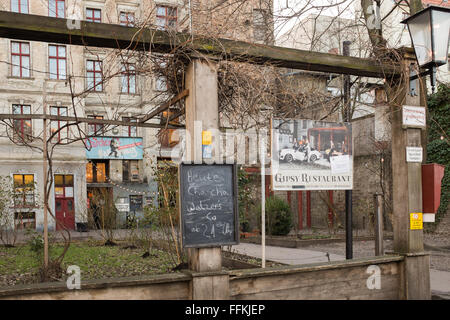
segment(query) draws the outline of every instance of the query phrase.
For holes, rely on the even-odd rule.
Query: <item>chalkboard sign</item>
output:
[[[238,215],[237,196],[237,178],[235,165],[229,164],[214,164],[210,165],[202,164],[181,164],[179,171],[180,201],[182,236],[183,247],[210,247],[230,245],[239,243]]]

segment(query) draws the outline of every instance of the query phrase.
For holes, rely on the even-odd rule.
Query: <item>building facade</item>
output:
[[[14,218],[11,227],[43,230],[43,184],[44,180],[42,134],[45,129],[48,137],[53,135],[49,150],[51,155],[52,183],[49,203],[51,211],[59,222],[69,229],[75,229],[82,224],[92,220],[92,209],[96,194],[108,195],[118,211],[118,226],[126,225],[127,220],[141,216],[146,205],[157,204],[158,188],[153,176],[159,160],[170,158],[175,141],[171,141],[156,129],[137,127],[132,124],[166,100],[167,81],[163,76],[152,74],[148,53],[122,52],[101,48],[66,45],[0,38],[0,72],[4,80],[0,85],[0,112],[25,116],[18,119],[4,122],[0,129],[0,175],[11,177],[15,200],[10,209]],[[231,14],[236,6],[208,1],[167,0],[163,1],[125,0],[46,0],[42,1],[20,0],[0,0],[0,10],[29,14],[120,25],[150,27],[173,31],[192,32],[248,41],[267,42],[272,32],[263,23],[272,13],[272,1],[251,1],[236,15]],[[107,125],[89,123],[66,127],[63,121],[51,120],[44,130],[42,119],[27,119],[26,115],[45,113],[56,116],[71,116],[127,121],[130,125]],[[61,229],[60,225],[49,219],[49,229]],[[160,116],[148,121],[158,123],[162,120]]]

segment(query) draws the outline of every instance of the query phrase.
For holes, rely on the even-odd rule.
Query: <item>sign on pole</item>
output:
[[[190,247],[194,248],[207,247],[213,247],[231,245],[239,243],[239,232],[237,190],[237,177],[235,164],[184,164],[182,163],[179,168],[179,186],[181,219],[182,241],[183,247]]]
[[[272,160],[272,185],[274,190],[351,190],[353,186],[353,151],[352,128],[350,123],[335,123],[310,120],[290,119],[272,119]]]
[[[410,106],[406,106],[405,104],[402,108],[402,123],[403,127],[424,128],[426,127],[426,111],[424,107]]]

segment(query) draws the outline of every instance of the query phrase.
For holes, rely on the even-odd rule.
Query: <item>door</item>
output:
[[[61,230],[65,229],[61,226],[63,225],[70,230],[75,230],[75,219],[74,202],[73,198],[55,198],[55,214],[56,218],[59,223],[56,224],[56,230]]]

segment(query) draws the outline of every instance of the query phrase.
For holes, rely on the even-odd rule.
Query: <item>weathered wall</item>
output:
[[[399,299],[401,266],[399,262],[401,258],[389,258],[373,260],[354,260],[349,262],[331,263],[326,265],[316,266],[283,267],[233,272],[230,276],[230,299],[296,299],[303,300],[310,299],[314,300],[327,299]],[[381,289],[368,289],[367,282],[370,275],[367,271],[368,265],[377,264],[381,271]]]
[[[403,256],[386,256],[354,260],[297,266],[288,266],[259,269],[250,269],[220,273],[220,281],[213,281],[216,285],[207,287],[211,294],[208,299],[214,298],[225,299],[300,299],[399,299],[405,298],[402,271],[405,265]],[[88,299],[92,300],[113,299],[189,299],[202,293],[205,280],[218,278],[218,273],[179,273],[153,276],[90,281],[82,282],[82,290],[69,290],[65,288],[65,283],[49,283],[17,286],[10,288],[0,288],[0,299],[53,299],[57,300],[70,299]],[[368,267],[376,265],[380,268],[381,284],[380,289],[369,289],[367,284],[372,272],[368,272]],[[415,265],[416,261],[411,259],[410,265]]]

